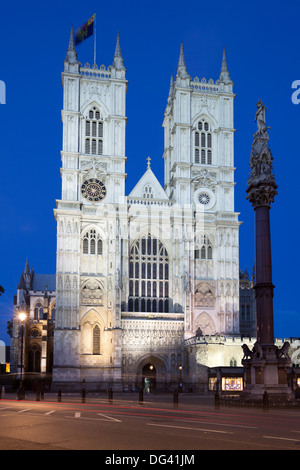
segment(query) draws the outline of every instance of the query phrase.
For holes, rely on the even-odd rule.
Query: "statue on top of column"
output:
[[[257,124],[257,130],[253,137],[253,142],[251,147],[250,164],[251,172],[247,184],[247,199],[255,206],[262,204],[269,204],[274,201],[274,197],[277,193],[277,187],[273,171],[273,159],[271,151],[268,144],[269,138],[267,130],[271,128],[266,125],[266,117],[265,115],[266,107],[260,99],[256,104],[257,108],[255,117],[255,121]]]
[[[257,134],[263,134],[271,127],[267,127],[266,124],[265,110],[267,109],[260,99],[257,104],[256,103],[257,109],[255,118],[255,122],[257,122],[257,126],[258,128]]]

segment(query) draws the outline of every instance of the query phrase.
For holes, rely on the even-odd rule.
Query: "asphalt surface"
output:
[[[178,403],[174,402],[174,395],[144,395],[144,400],[140,404],[138,392],[114,394],[111,401],[106,394],[95,396],[88,394],[84,404],[78,395],[62,394],[60,402],[56,394],[45,394],[42,400],[36,401],[36,395],[26,395],[24,400],[18,400],[15,395],[6,394],[0,401],[0,450],[98,450],[105,464],[114,465],[126,464],[133,468],[142,468],[141,465],[186,466],[197,465],[201,460],[201,451],[228,450],[300,450],[300,409],[272,409],[232,407],[222,406],[216,410],[213,396],[202,396],[194,394],[179,394]],[[132,459],[139,456],[139,460],[118,461],[125,456]],[[169,462],[164,461],[167,452],[170,457]]]

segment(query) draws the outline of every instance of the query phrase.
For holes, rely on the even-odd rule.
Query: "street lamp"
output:
[[[26,317],[26,314],[24,312],[20,312],[22,313],[19,313],[19,319],[21,322],[25,322],[24,321]]]
[[[179,365],[178,369],[179,367],[179,392],[182,392],[182,369],[183,369],[182,365]]]
[[[20,366],[21,370],[21,375],[19,387],[18,392],[18,399],[20,400],[25,398],[25,396],[23,386],[23,353],[24,333],[24,323],[26,318],[26,314],[24,312],[20,312],[18,316],[19,320],[21,323],[21,362]]]

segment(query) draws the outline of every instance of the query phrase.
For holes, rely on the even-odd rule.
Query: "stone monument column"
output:
[[[255,287],[256,295],[257,319],[257,340],[259,344],[274,344],[273,321],[273,294],[271,248],[270,223],[270,206],[277,192],[277,187],[273,173],[273,168],[272,164],[273,158],[268,144],[269,138],[265,121],[265,107],[260,100],[257,104],[257,110],[255,119],[258,128],[254,136],[251,150],[250,161],[251,174],[248,180],[247,199],[251,202],[255,212],[255,252],[256,274],[256,283]]]
[[[273,172],[273,158],[268,144],[269,138],[265,115],[266,108],[260,100],[257,104],[257,110],[255,118],[257,125],[257,130],[254,135],[251,149],[250,162],[251,173],[247,183],[247,198],[253,206],[255,213],[255,244],[256,282],[255,286],[256,300],[257,330],[257,339],[252,352],[244,345],[244,353],[243,363],[245,370],[246,381],[245,394],[250,394],[254,398],[262,398],[265,391],[270,396],[281,396],[285,398],[290,397],[290,391],[287,385],[287,377],[286,370],[290,363],[288,355],[289,343],[285,343],[280,350],[274,343],[273,310],[273,293],[271,249],[270,222],[270,207],[278,190]]]

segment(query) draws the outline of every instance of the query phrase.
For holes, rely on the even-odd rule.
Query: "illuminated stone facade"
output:
[[[72,31],[62,76],[64,94],[62,115],[63,129],[62,165],[61,170],[62,192],[54,210],[57,230],[56,310],[53,358],[53,386],[80,388],[84,382],[89,388],[102,389],[112,386],[116,389],[141,387],[150,376],[151,386],[173,389],[178,383],[195,384],[199,382],[199,360],[204,368],[228,362],[228,357],[238,360],[242,352],[223,354],[223,345],[216,339],[211,342],[200,338],[231,338],[239,336],[239,220],[234,208],[234,163],[233,84],[230,78],[224,51],[219,80],[191,78],[187,70],[182,45],[175,79],[171,81],[163,123],[164,131],[164,188],[159,182],[152,170],[149,158],[143,175],[129,194],[125,194],[126,164],[125,140],[127,79],[118,36],[113,62],[110,67],[82,66],[77,58]]]
[[[78,62],[72,33],[61,79],[64,87],[62,169],[62,195],[55,208],[57,227],[57,279],[53,382],[59,384],[66,382],[122,385],[141,386],[148,364],[153,363],[157,387],[160,382],[167,386],[178,382],[185,370],[185,341],[199,333],[203,335],[237,335],[239,331],[239,227],[238,214],[234,212],[233,111],[234,96],[224,53],[219,81],[192,79],[187,72],[182,45],[175,80],[171,82],[163,125],[165,134],[165,185],[163,189],[153,172],[149,158],[145,173],[127,197],[125,193],[125,141],[127,80],[118,36],[113,63],[109,68],[83,66]]]

